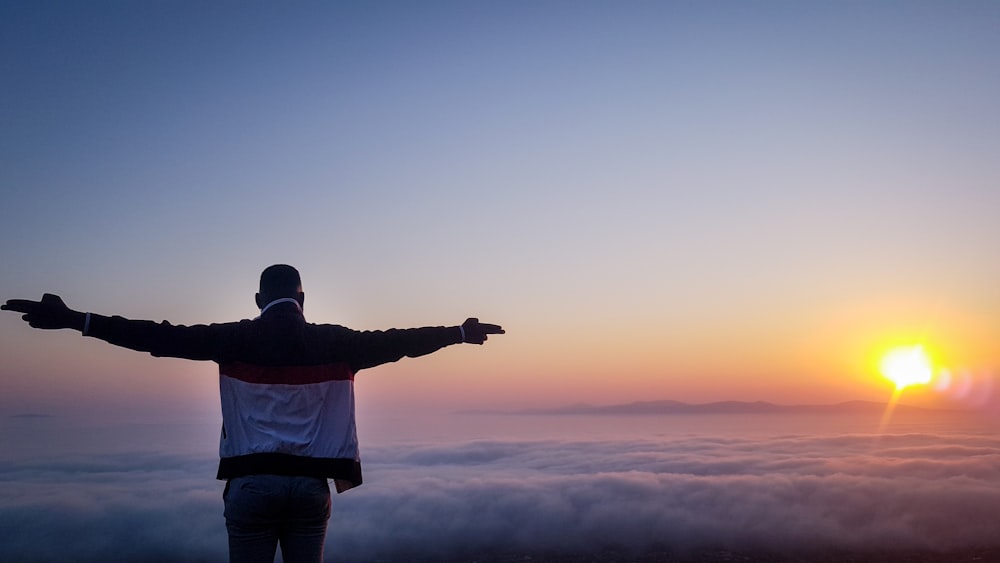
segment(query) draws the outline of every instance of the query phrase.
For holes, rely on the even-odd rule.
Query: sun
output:
[[[919,345],[901,346],[890,349],[882,358],[880,368],[881,374],[894,383],[898,391],[910,385],[925,384],[931,381],[933,374],[933,368],[932,363],[923,346]]]

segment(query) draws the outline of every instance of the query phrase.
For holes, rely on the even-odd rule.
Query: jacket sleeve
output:
[[[196,360],[213,360],[221,355],[226,342],[226,335],[232,331],[234,323],[203,325],[173,325],[165,321],[159,323],[146,320],[132,320],[117,316],[110,317],[91,314],[89,329],[85,335],[102,340],[114,345],[138,351],[147,352],[156,357],[172,357]]]
[[[392,329],[381,331],[354,331],[350,338],[348,362],[355,371],[397,361],[404,357],[417,357],[434,352],[446,346],[463,342],[460,327],[454,327],[429,327],[405,329]]]

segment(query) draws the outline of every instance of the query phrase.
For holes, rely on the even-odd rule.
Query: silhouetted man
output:
[[[306,323],[303,314],[304,296],[298,271],[289,265],[273,265],[262,271],[256,302],[262,313],[254,320],[217,324],[185,326],[85,313],[69,309],[57,295],[45,294],[40,301],[10,300],[0,308],[24,313],[22,318],[36,329],[78,329],[85,335],[156,356],[215,361],[218,365],[223,422],[218,478],[227,481],[224,496],[231,562],[273,561],[279,542],[285,562],[321,562],[331,499],[328,479],[333,479],[338,493],[362,484],[356,429],[353,381],[356,371],[407,357],[421,356],[460,342],[482,344],[489,334],[503,334],[501,327],[468,319],[460,326],[358,331],[335,325]]]

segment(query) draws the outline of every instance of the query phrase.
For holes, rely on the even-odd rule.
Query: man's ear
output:
[[[261,293],[260,294],[259,292],[255,294],[255,302],[257,306],[259,309],[263,309],[266,305],[265,300]]]
[[[305,293],[300,291],[297,295],[296,298],[300,305],[300,307],[304,309]]]

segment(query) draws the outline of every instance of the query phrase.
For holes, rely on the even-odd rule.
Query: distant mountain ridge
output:
[[[560,407],[503,411],[474,410],[461,412],[465,414],[508,414],[531,415],[648,415],[707,414],[832,414],[855,413],[881,413],[887,408],[887,403],[855,400],[833,404],[807,405],[783,405],[762,401],[749,402],[739,401],[724,401],[705,403],[688,403],[672,400],[659,400],[655,401],[640,401],[623,404],[607,405],[578,404]],[[895,405],[895,412],[943,412],[926,408],[903,405]]]

